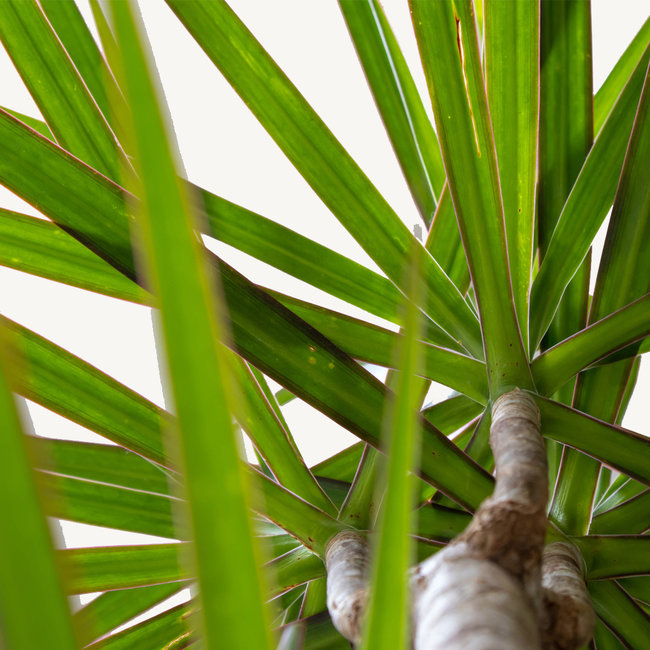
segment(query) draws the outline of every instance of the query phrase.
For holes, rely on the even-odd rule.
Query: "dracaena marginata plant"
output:
[[[226,1],[165,1],[320,199],[381,269],[383,275],[185,180],[137,7],[131,2],[90,3],[99,36],[95,41],[73,1],[0,1],[0,37],[44,119],[0,110],[0,182],[39,210],[49,221],[0,210],[0,261],[7,266],[95,292],[151,306],[158,311],[160,350],[169,379],[173,416],[60,347],[7,318],[2,322],[0,497],[7,527],[0,538],[0,645],[13,650],[88,648],[369,648],[646,648],[650,634],[650,462],[648,438],[620,427],[650,335],[650,83],[648,79],[650,23],[644,23],[595,97],[592,91],[590,2],[410,1],[410,12],[430,96],[422,98],[378,0],[340,0],[340,11],[428,237],[420,244]],[[396,326],[391,331],[255,284],[204,248],[199,233],[218,239]],[[306,466],[283,416],[283,405],[297,396],[360,438],[359,442],[313,467]],[[169,538],[169,543],[55,550],[46,516]],[[71,442],[27,435],[11,391],[96,432],[114,445]],[[611,207],[611,216],[593,293],[589,293],[590,245]],[[124,623],[190,585],[188,602],[116,632]],[[449,397],[431,406],[424,401],[432,381],[450,387]],[[237,444],[242,430],[254,444],[257,462],[246,461]],[[67,595],[102,592],[71,615]],[[367,363],[390,369],[383,384],[368,371]],[[269,377],[284,388],[274,394]],[[423,106],[431,101],[434,123]]]

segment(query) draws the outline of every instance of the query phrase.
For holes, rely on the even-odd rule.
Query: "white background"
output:
[[[275,220],[374,269],[379,270],[318,199],[170,11],[162,0],[143,0],[141,6],[187,174],[192,181],[224,197]],[[335,0],[238,0],[230,3],[411,229],[420,220],[377,113]],[[0,267],[0,312],[50,339],[93,364],[158,404],[163,404],[149,309],[80,290]],[[593,0],[594,89],[598,88],[649,13],[643,0]],[[315,463],[356,439],[307,405],[297,401],[285,408],[289,425],[308,463]],[[223,245],[217,244],[213,248],[254,281],[356,315],[394,329],[389,325]],[[427,94],[405,0],[389,0],[383,4],[424,98]],[[152,538],[64,522],[65,542],[71,546],[103,545],[150,542]],[[0,49],[1,105],[37,117],[41,117],[4,51]],[[34,427],[39,435],[102,442],[107,441],[34,404],[28,404]],[[647,434],[647,417],[643,420],[643,397],[650,385],[648,362],[642,368],[636,396],[630,405],[624,426]],[[0,187],[0,206],[39,217],[33,208]],[[78,2],[87,20],[92,23],[86,2]]]

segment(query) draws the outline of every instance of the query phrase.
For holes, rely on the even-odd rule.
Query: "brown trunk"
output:
[[[542,569],[542,582],[544,609],[542,620],[543,646],[545,650],[569,650],[583,646],[592,638],[595,621],[595,615],[585,583],[582,576],[582,558],[575,548],[568,544],[557,542],[547,546],[544,550]]]
[[[412,571],[414,650],[567,650],[580,647],[591,637],[594,615],[580,570],[581,560],[577,550],[567,544],[552,544],[544,550],[547,523],[546,510],[548,490],[546,451],[540,431],[539,412],[534,400],[526,393],[516,389],[498,398],[493,406],[490,442],[495,458],[496,482],[494,493],[481,504],[468,528],[444,549],[420,564]],[[366,541],[357,533],[345,532],[336,536],[327,549],[328,591],[328,608],[335,626],[349,640],[356,644],[360,640],[363,614],[367,599],[368,554]]]

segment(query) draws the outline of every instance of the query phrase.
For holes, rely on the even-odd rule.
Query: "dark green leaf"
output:
[[[508,384],[531,388],[532,382],[512,299],[512,292],[507,257],[505,228],[494,141],[488,109],[477,38],[474,13],[470,2],[422,2],[414,0],[410,4],[417,38],[426,74],[450,190],[469,264],[473,285],[477,298],[486,353],[490,391],[499,394]]]
[[[542,425],[542,433],[546,437],[574,448],[645,483],[650,485],[650,469],[646,461],[650,448],[650,438],[638,434],[602,421],[546,398],[536,397],[536,401],[540,410]]]
[[[602,580],[587,583],[595,611],[611,631],[629,648],[642,648],[646,645],[650,632],[650,618],[628,595],[625,591],[613,581]]]
[[[119,174],[119,149],[114,136],[74,65],[36,0],[26,0],[19,2],[4,2],[0,4],[0,33],[3,42],[35,101],[59,144],[82,160],[114,180]]]
[[[566,287],[584,259],[595,236],[612,203],[616,190],[650,54],[647,48],[645,55],[636,68],[589,153],[559,218],[531,291],[531,350],[540,341],[550,322]]]
[[[650,508],[650,490],[646,490],[640,493],[619,505],[595,516],[590,525],[590,533],[598,534],[643,533],[650,527],[650,522],[648,515]]]
[[[519,326],[526,346],[528,339],[528,303],[533,255],[537,161],[538,148],[540,7],[538,1],[516,2],[497,0],[485,4],[485,74],[488,99],[496,147],[505,222],[509,265],[513,295]]]
[[[84,646],[124,624],[131,619],[178,592],[184,585],[177,583],[164,584],[105,592],[74,613],[73,618],[80,639]]]
[[[650,537],[642,535],[637,536],[627,535],[609,535],[605,536],[589,536],[572,539],[578,546],[587,567],[587,580],[607,579],[637,575],[646,575],[650,573]]]

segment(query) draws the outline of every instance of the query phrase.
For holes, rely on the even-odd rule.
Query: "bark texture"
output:
[[[539,412],[533,399],[522,391],[515,390],[500,397],[493,406],[490,442],[495,457],[496,483],[494,494],[482,504],[467,529],[446,548],[417,567],[413,574],[415,650],[480,650],[541,649],[539,623],[542,606],[541,581],[541,564],[547,520],[546,507],[548,488],[546,453],[540,431]]]
[[[571,650],[585,645],[592,638],[595,621],[595,615],[585,583],[582,576],[582,560],[577,550],[568,544],[557,542],[547,546],[544,550],[542,568],[542,583],[544,607],[542,622],[543,646],[545,650]]]
[[[595,617],[581,571],[581,556],[570,544],[556,543],[544,547],[547,524],[546,510],[548,491],[546,450],[540,431],[539,411],[533,399],[526,393],[516,389],[498,398],[493,406],[490,439],[495,461],[496,482],[493,494],[481,504],[468,528],[444,549],[414,568],[411,579],[414,650],[573,650],[587,643],[593,632]],[[327,585],[327,604],[332,621],[341,634],[354,644],[359,643],[368,594],[369,548],[364,537],[351,530],[335,536],[326,549]]]
[[[363,617],[367,600],[369,563],[367,542],[362,536],[352,531],[346,531],[336,535],[330,542],[326,550],[327,588],[327,606],[334,626],[348,640],[355,644],[359,643],[361,638]]]

